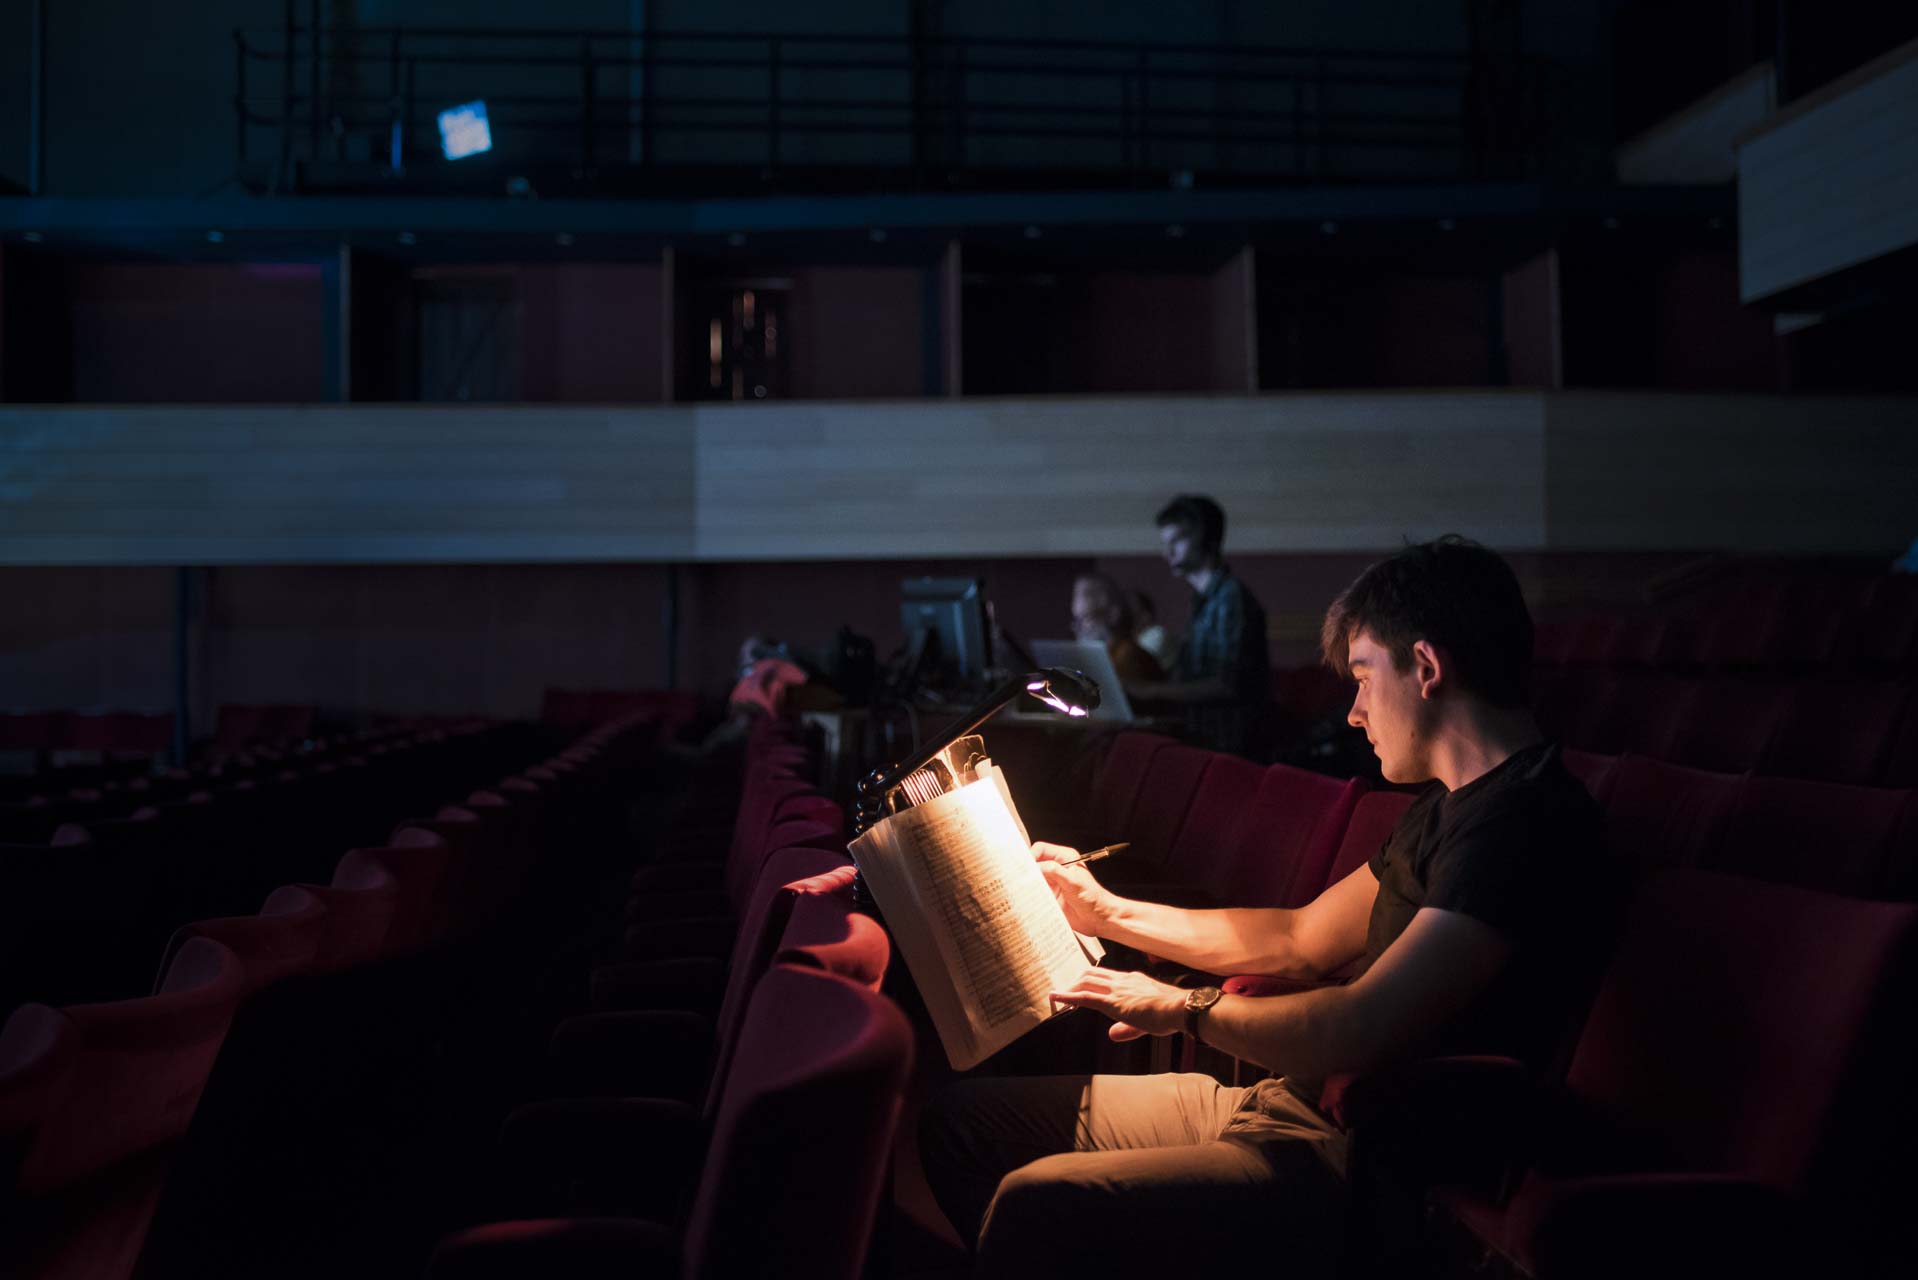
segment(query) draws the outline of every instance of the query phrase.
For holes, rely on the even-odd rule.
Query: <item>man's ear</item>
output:
[[[1448,674],[1448,664],[1444,656],[1428,641],[1422,639],[1413,643],[1411,648],[1412,660],[1412,674],[1416,682],[1421,698],[1429,700],[1442,685]]]

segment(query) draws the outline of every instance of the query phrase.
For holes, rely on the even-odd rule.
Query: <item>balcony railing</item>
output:
[[[441,189],[466,183],[488,190],[513,177],[580,193],[694,186],[925,188],[1182,182],[1419,180],[1524,176],[1540,146],[1535,69],[1453,55],[1271,47],[837,35],[359,27],[333,30],[311,23],[235,32],[235,151],[241,177],[272,190]],[[480,164],[440,160],[435,117],[447,107],[478,98],[488,102],[496,150]]]

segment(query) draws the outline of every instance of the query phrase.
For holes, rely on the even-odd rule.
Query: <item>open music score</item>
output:
[[[987,761],[979,763],[971,781],[893,814],[848,846],[921,993],[954,1069],[967,1069],[1054,1015],[1049,994],[1070,983],[1104,953],[1098,941],[1073,933],[1037,865],[1001,773]]]

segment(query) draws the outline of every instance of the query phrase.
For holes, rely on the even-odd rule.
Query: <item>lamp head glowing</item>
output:
[[[1085,717],[1101,703],[1097,683],[1080,671],[1061,668],[1046,668],[1027,680],[1026,691],[1046,705],[1071,717]]]

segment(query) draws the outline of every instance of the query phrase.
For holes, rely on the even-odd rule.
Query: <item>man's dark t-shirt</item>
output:
[[[1379,882],[1360,971],[1369,967],[1400,936],[1423,906],[1458,912],[1496,928],[1513,946],[1513,954],[1491,986],[1428,1044],[1407,1046],[1407,1057],[1462,1053],[1508,1055],[1539,1066],[1553,1059],[1591,990],[1592,981],[1605,959],[1618,900],[1617,883],[1603,849],[1600,811],[1581,783],[1564,768],[1556,744],[1544,743],[1522,750],[1454,793],[1435,783],[1418,797],[1369,864]],[[1300,1096],[1317,1105],[1320,1081],[1287,1080]]]
[[[1402,933],[1423,906],[1458,912],[1493,927],[1513,943],[1514,953],[1493,985],[1442,1031],[1429,1053],[1499,1053],[1541,1064],[1554,1054],[1603,960],[1616,902],[1616,884],[1602,849],[1601,812],[1581,783],[1565,769],[1555,744],[1544,743],[1522,750],[1454,793],[1437,784],[1420,795],[1369,864],[1380,885],[1369,922],[1364,964],[1368,968]]]

